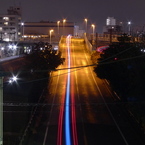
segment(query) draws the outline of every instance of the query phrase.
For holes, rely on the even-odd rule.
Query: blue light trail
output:
[[[66,140],[65,144],[67,145],[71,145],[71,136],[70,121],[70,104],[69,106],[70,100],[70,69],[68,69],[67,85],[66,95],[65,110],[65,142]],[[67,37],[67,42],[68,56],[68,68],[70,68],[70,51],[69,46],[70,40],[70,36]]]

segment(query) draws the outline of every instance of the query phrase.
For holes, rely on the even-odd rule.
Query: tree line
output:
[[[94,70],[99,78],[103,79],[107,79],[114,90],[115,91],[119,94],[122,100],[129,101],[139,101],[144,100],[145,96],[145,90],[144,92],[145,86],[145,58],[145,44],[143,43],[134,43],[130,42],[130,37],[125,34],[118,38],[119,42],[110,44],[108,48],[101,53],[99,58],[97,60],[97,65],[94,69]]]

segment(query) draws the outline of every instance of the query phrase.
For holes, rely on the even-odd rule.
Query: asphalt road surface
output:
[[[22,144],[33,145],[144,145],[139,134],[135,129],[129,118],[127,116],[124,110],[116,100],[114,95],[107,82],[104,80],[99,79],[93,71],[92,61],[91,63],[90,55],[86,49],[85,44],[83,39],[69,37],[63,38],[60,44],[60,49],[65,60],[65,61],[56,71],[52,72],[50,82],[42,97],[44,99],[41,107],[37,108],[37,117],[35,118],[35,122],[31,128],[31,132],[28,137],[25,137],[25,140],[21,142]]]

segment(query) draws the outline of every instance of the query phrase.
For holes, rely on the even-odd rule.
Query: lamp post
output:
[[[94,24],[90,25],[92,26],[93,34],[93,41],[94,39],[94,38],[95,26]]]
[[[128,21],[128,27],[129,35],[131,35],[131,21]]]
[[[66,19],[63,19],[63,36],[65,33],[65,25]]]
[[[60,21],[57,21],[58,31],[58,36],[59,34],[59,29]]]
[[[86,34],[87,32],[87,25],[88,19],[85,18],[84,20],[86,24]]]
[[[110,36],[110,45],[112,42],[112,32],[114,28],[115,27],[111,27],[109,30]]]
[[[50,32],[50,45],[51,43],[51,35],[54,30],[51,29],[49,32]]]
[[[24,23],[22,21],[21,25],[22,27],[22,33],[24,39]]]

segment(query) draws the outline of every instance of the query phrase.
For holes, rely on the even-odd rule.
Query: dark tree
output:
[[[142,48],[145,48],[144,44],[134,43],[129,43],[129,37],[128,39],[126,35],[120,38],[121,41],[118,43],[114,43],[110,45],[108,49],[107,49],[100,55],[101,57],[98,61],[98,65],[94,69],[94,70],[98,76],[102,79],[107,79],[110,83],[113,88],[122,98],[126,100],[131,99],[139,100],[145,96],[144,88],[145,84],[145,75],[144,77],[145,71],[145,60],[144,49]]]

